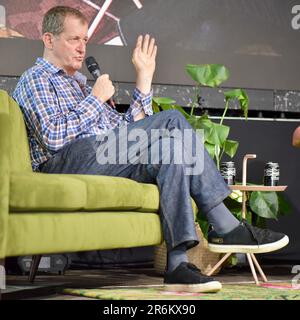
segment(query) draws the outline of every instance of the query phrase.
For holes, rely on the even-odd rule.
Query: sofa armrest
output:
[[[0,259],[5,257],[5,253],[7,236],[7,232],[9,200],[9,116],[8,101],[7,96],[5,92],[1,91],[0,94]]]

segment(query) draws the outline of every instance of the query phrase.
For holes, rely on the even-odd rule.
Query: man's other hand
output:
[[[133,52],[132,61],[136,70],[137,78],[136,82],[136,86],[142,93],[147,94],[151,91],[152,79],[155,71],[156,63],[157,46],[155,44],[155,39],[146,34],[145,36],[140,35],[137,39],[136,46]]]

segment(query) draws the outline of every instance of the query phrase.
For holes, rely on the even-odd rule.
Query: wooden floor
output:
[[[63,288],[85,288],[135,286],[154,286],[163,284],[163,277],[157,274],[151,265],[146,267],[128,267],[91,270],[87,269],[75,270],[67,270],[64,275],[52,274],[39,274],[33,284],[28,283],[27,276],[17,275],[8,275],[6,278],[6,290],[2,294],[2,300],[22,299],[47,300],[83,300],[86,298],[66,295],[60,293]],[[240,266],[234,268],[224,269],[217,275],[213,278],[223,283],[242,283],[253,282],[252,275],[248,266]],[[264,265],[263,268],[270,282],[280,281],[291,282],[295,275],[291,272],[293,265]]]

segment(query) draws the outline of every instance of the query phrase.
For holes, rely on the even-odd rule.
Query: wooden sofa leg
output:
[[[32,257],[32,261],[29,275],[29,280],[32,284],[33,283],[38,270],[38,268],[42,255],[35,255]]]

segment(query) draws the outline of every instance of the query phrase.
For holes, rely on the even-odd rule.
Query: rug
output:
[[[300,300],[300,286],[293,286],[289,283],[268,283],[257,286],[254,284],[224,284],[222,290],[216,293],[198,293],[176,292],[172,292],[164,291],[162,286],[152,287],[130,287],[123,288],[75,289],[70,288],[62,290],[64,294],[82,296],[96,299],[107,300]]]

